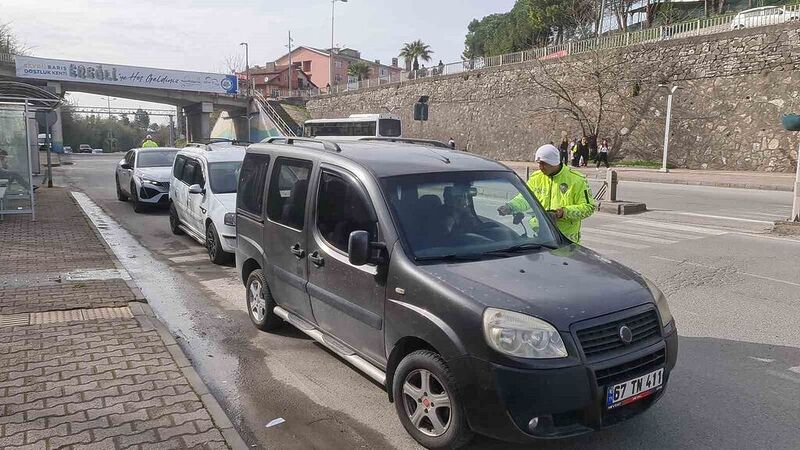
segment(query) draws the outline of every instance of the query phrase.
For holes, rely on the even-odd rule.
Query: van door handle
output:
[[[303,258],[305,255],[305,251],[301,248],[299,243],[297,243],[290,247],[290,252],[292,253],[299,259]]]
[[[314,251],[313,253],[309,255],[309,259],[315,266],[319,267],[324,265],[324,259],[320,254],[318,251]]]

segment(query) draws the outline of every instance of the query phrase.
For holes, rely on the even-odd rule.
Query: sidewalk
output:
[[[618,181],[628,181],[725,187],[766,190],[793,191],[795,180],[795,174],[745,171],[723,171],[705,170],[671,169],[669,173],[662,173],[655,169],[628,167],[611,167],[618,172]],[[531,171],[538,170],[535,162],[503,161],[503,163],[509,166],[524,177],[527,166]],[[597,170],[591,165],[579,169],[591,179],[605,177],[605,169]]]
[[[98,236],[67,191],[59,188],[37,190],[37,222],[31,222],[29,216],[8,216],[0,224],[0,448],[52,449],[64,447],[78,448],[246,448],[245,444],[166,329],[153,314],[138,290]]]

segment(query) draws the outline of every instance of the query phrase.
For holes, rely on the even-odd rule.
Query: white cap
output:
[[[554,145],[547,144],[538,148],[535,155],[535,161],[537,162],[541,161],[550,165],[555,166],[559,165],[561,160],[559,151]]]
[[[148,134],[146,137],[146,139],[151,139],[152,138],[151,135]]]

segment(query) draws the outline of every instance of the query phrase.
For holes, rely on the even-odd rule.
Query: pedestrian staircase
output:
[[[294,131],[270,103],[260,92],[254,90],[254,97],[261,108],[284,136],[294,137],[297,135]]]

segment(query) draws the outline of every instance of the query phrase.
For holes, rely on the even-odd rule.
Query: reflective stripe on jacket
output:
[[[596,207],[589,185],[584,174],[563,164],[561,170],[552,176],[547,175],[540,171],[534,172],[526,184],[545,210],[556,210],[563,207],[564,216],[556,222],[557,227],[567,238],[576,243],[580,243],[581,233],[580,234],[582,220],[592,215]],[[507,204],[515,212],[523,212],[530,208],[523,196],[518,195]]]

